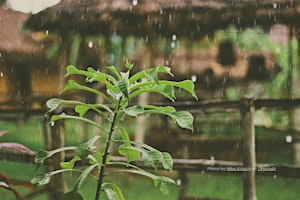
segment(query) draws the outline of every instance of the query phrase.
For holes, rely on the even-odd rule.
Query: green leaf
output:
[[[121,80],[122,78],[120,74],[116,69],[114,66],[107,67],[109,70],[113,72],[113,74],[115,74],[118,79]]]
[[[95,94],[102,97],[109,102],[111,102],[111,100],[104,94],[95,89],[91,88],[87,86],[84,86],[79,84],[73,80],[69,80],[64,88],[61,92],[64,92],[69,90],[73,90],[74,89],[87,91]]]
[[[140,152],[134,148],[132,146],[130,142],[131,142],[128,134],[126,130],[122,128],[120,128],[121,130],[121,135],[124,142],[124,144],[120,145],[118,148],[118,152],[122,155],[126,157],[127,157],[128,163],[132,161],[134,161],[138,160],[140,156]]]
[[[162,162],[163,168],[171,171],[173,170],[173,160],[170,154],[166,152],[162,152]]]
[[[82,160],[77,156],[76,156],[68,162],[61,162],[60,165],[63,169],[73,169],[76,162],[80,160]]]
[[[130,63],[129,62],[127,58],[126,57],[126,62],[125,67],[130,71],[134,66],[134,64]]]
[[[95,141],[98,139],[99,139],[100,136],[95,136],[87,142],[85,143],[79,144],[75,149],[75,153],[84,163],[86,159],[92,150],[96,148],[94,145]]]
[[[128,163],[132,162],[130,161],[135,161],[139,159],[140,157],[140,152],[136,150],[136,148],[129,146],[125,146],[127,145],[123,144],[118,147],[118,151],[119,153],[127,158]]]
[[[77,112],[81,118],[82,117],[86,114],[86,113],[89,109],[90,111],[90,107],[85,105],[79,105],[75,107],[75,112]]]
[[[60,197],[60,200],[84,200],[84,199],[81,194],[78,193],[78,191],[72,191],[68,192],[64,194]]]
[[[194,90],[194,83],[190,80],[185,80],[180,82],[170,81],[163,80],[158,82],[160,82],[160,84],[171,85],[185,90],[191,94],[195,99],[198,99]]]
[[[128,99],[129,99],[129,91],[128,84],[129,86],[128,79],[129,74],[127,73],[121,73],[122,78],[121,80],[117,82],[117,86],[120,92]]]
[[[54,122],[58,120],[67,119],[71,119],[79,121],[83,121],[95,126],[99,128],[105,132],[106,133],[108,132],[101,126],[97,123],[93,121],[86,118],[74,116],[65,114],[66,113],[63,113],[59,115],[52,115],[52,116],[50,120],[52,122]]]
[[[38,175],[34,177],[31,181],[32,184],[35,185],[44,185],[49,183],[50,181],[50,177],[53,175],[50,173],[43,173],[45,174]]]
[[[73,187],[73,191],[78,191],[81,187],[84,182],[89,174],[91,173],[93,169],[99,165],[98,163],[91,165],[83,171],[81,175],[80,175],[76,181],[76,182]]]
[[[188,129],[192,131],[194,131],[193,126],[193,121],[194,119],[192,114],[186,111],[179,111],[181,112],[177,112],[169,113],[168,115],[175,120],[178,125],[182,128]]]
[[[134,106],[124,109],[124,111],[125,113],[130,116],[137,117],[139,115],[144,113],[144,108],[142,106],[136,105],[138,106]]]
[[[111,183],[105,183],[101,185],[103,186],[102,187],[109,200],[125,200],[125,198],[123,194],[121,189],[115,184]]]
[[[144,87],[142,87],[143,84],[136,84],[135,86],[130,89],[135,91],[130,94],[130,99],[131,99],[143,93],[150,93],[150,92],[154,93],[158,93],[166,97],[172,101],[174,102],[175,98],[173,86],[169,85],[159,84],[161,85],[148,85]],[[139,89],[135,90],[136,87],[140,88]],[[140,85],[140,87],[138,86]]]
[[[158,164],[162,159],[163,158],[162,153],[156,150],[152,151],[145,151],[142,153],[142,157],[144,164],[152,166],[155,170],[157,170]]]
[[[56,149],[55,149],[51,151],[42,150],[38,152],[35,156],[36,169],[37,169],[43,164],[44,160],[48,158],[57,153],[68,150],[73,150],[76,148],[71,146],[69,147],[63,147]]]
[[[169,190],[169,185],[176,183],[171,179],[166,177],[160,176],[158,176],[154,181],[154,185],[159,188],[159,189],[162,193],[164,196],[168,196],[170,191]]]
[[[154,83],[159,84],[158,73],[158,68],[154,68],[148,71],[144,71],[146,77],[149,81]]]
[[[157,176],[148,172],[147,172],[143,170],[118,170],[111,173],[131,173],[141,175],[148,177],[152,179],[154,183],[154,186],[159,188],[163,195],[168,195],[169,193],[169,185],[174,185],[175,183],[175,181],[169,178],[162,176]]]
[[[42,150],[38,152],[37,153],[35,156],[35,162],[37,166],[38,169],[42,164],[43,164],[44,160],[50,157],[51,155],[48,151],[44,150]]]
[[[138,72],[132,76],[131,77],[129,80],[129,83],[132,84],[138,80],[146,77],[146,73],[147,74],[153,70],[153,68],[151,68]],[[173,74],[171,72],[171,68],[164,66],[160,65],[155,68],[157,68],[157,72],[161,73],[165,73],[170,75],[173,76]]]

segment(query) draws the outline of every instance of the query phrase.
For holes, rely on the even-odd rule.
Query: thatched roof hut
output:
[[[75,31],[84,34],[108,34],[115,33],[122,36],[131,35],[144,37],[146,33],[149,37],[156,36],[170,37],[173,33],[180,37],[185,37],[191,39],[196,39],[208,35],[219,29],[223,29],[230,25],[234,25],[241,29],[258,25],[268,30],[273,24],[282,23],[291,26],[298,26],[300,23],[297,19],[300,15],[300,2],[287,0],[253,0],[243,1],[237,0],[229,1],[211,0],[207,1],[191,0],[187,1],[169,0],[158,0],[154,1],[146,0],[129,0],[101,1],[91,0],[87,1],[75,0],[64,0],[59,4],[40,13],[31,17],[26,25],[36,30],[48,30],[68,33]]]

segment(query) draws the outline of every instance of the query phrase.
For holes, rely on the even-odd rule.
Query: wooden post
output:
[[[243,200],[256,200],[256,191],[255,180],[256,166],[255,143],[255,139],[254,120],[254,108],[253,97],[242,97],[241,102],[240,108],[241,118],[242,138],[243,168],[240,170],[243,170]]]

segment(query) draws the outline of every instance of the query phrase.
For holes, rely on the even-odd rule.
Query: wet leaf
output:
[[[154,151],[145,151],[142,153],[142,157],[144,164],[151,166],[156,170],[157,170],[158,164],[161,160],[163,156],[162,157],[162,153],[156,150],[152,150]]]
[[[128,78],[129,74],[127,73],[121,73],[122,78],[121,80],[117,82],[117,86],[120,92],[128,99],[129,99],[129,95],[128,82]]]
[[[184,111],[179,111],[181,112],[177,112],[169,113],[168,115],[175,120],[178,125],[182,128],[184,128],[188,129],[192,131],[194,130],[193,127],[193,121],[194,119],[192,114],[188,112]]]
[[[63,169],[73,169],[76,162],[80,160],[82,160],[78,157],[76,156],[68,162],[61,162],[60,165]]]
[[[173,169],[173,160],[170,154],[166,152],[162,152],[162,164],[164,169],[171,170]]]
[[[125,200],[125,198],[121,190],[116,184],[110,183],[105,183],[101,186],[105,189],[103,189],[105,193],[109,200]]]
[[[78,156],[84,163],[85,161],[92,149],[91,148],[87,143],[81,143],[83,144],[78,144],[80,145],[76,146],[75,151],[76,156]]]
[[[124,111],[127,115],[137,117],[139,115],[144,113],[144,110],[142,106],[136,105],[138,106],[134,106],[124,109]]]
[[[195,87],[193,82],[190,80],[185,80],[180,82],[170,81],[162,80],[164,81],[160,81],[161,84],[170,85],[183,89],[190,93],[195,99],[198,99],[194,90]]]
[[[121,135],[124,142],[124,144],[120,145],[118,149],[118,152],[122,155],[126,157],[127,157],[128,163],[132,161],[134,161],[138,160],[140,156],[140,152],[131,145],[131,142],[128,134],[126,130],[122,128],[121,129]]]
[[[45,174],[38,175],[34,177],[31,181],[32,184],[35,185],[44,185],[49,183],[50,182],[50,178],[52,174],[50,173],[43,173]]]

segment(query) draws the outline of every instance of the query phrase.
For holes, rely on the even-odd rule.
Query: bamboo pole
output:
[[[253,97],[242,97],[240,110],[241,116],[242,139],[243,162],[243,200],[257,200],[256,193],[255,179],[256,167],[255,143],[255,137],[254,122],[253,124],[254,118],[254,104]]]

